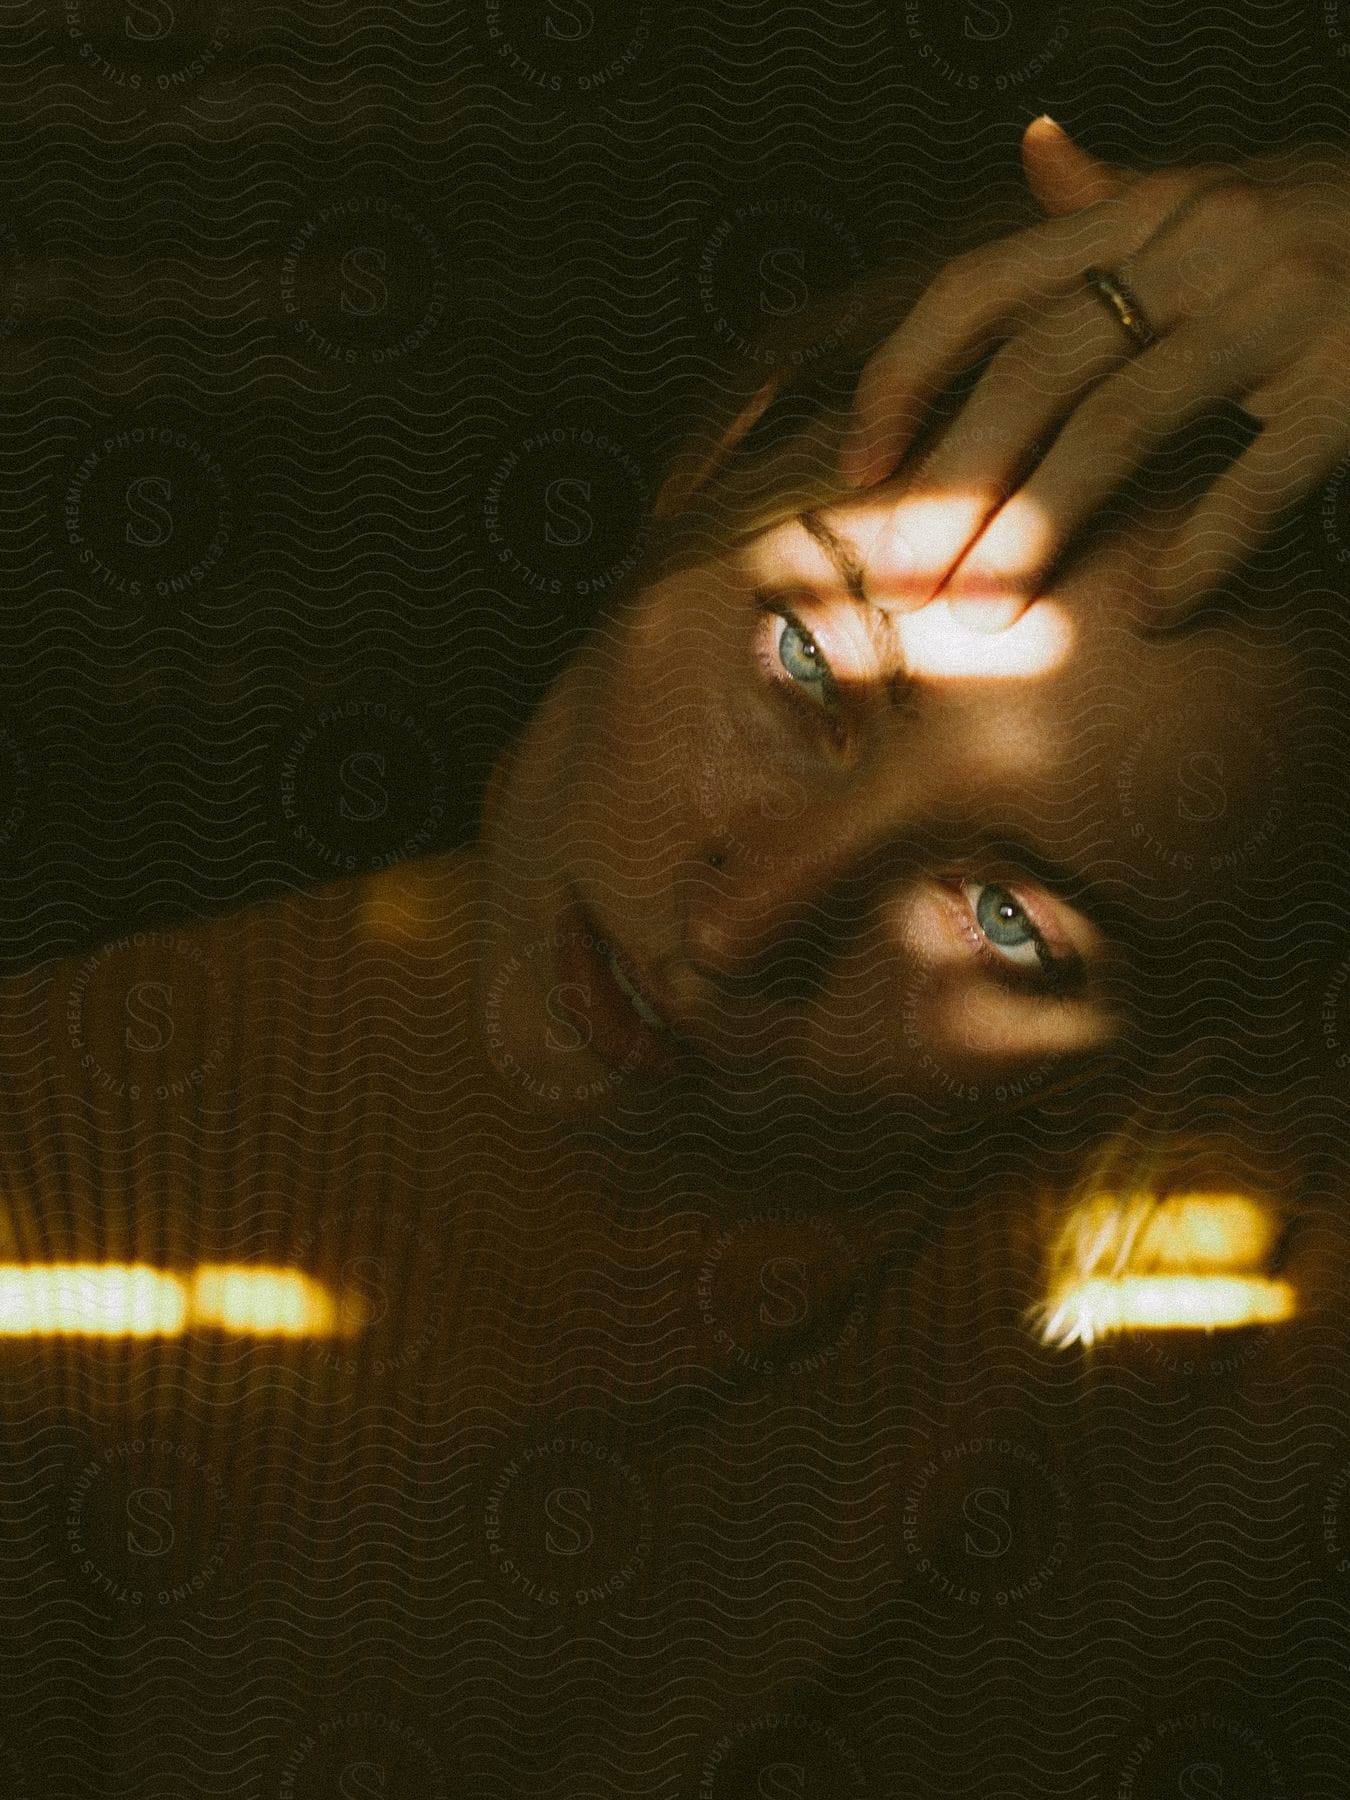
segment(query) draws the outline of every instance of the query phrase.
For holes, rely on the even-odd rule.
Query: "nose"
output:
[[[838,927],[841,899],[850,884],[876,866],[879,853],[892,868],[919,811],[912,794],[908,804],[896,804],[893,772],[884,797],[875,783],[857,783],[844,792],[819,797],[794,819],[768,818],[754,810],[735,818],[688,879],[684,910],[683,955],[692,966],[708,976],[727,978],[740,974],[791,935],[812,935]]]

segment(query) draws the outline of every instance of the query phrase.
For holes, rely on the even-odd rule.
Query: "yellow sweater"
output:
[[[1043,1349],[1022,1318],[1039,1291],[1044,1210],[1015,1198],[934,1220],[900,1204],[824,1207],[787,1194],[722,1196],[609,1159],[596,1138],[505,1115],[465,1044],[461,866],[452,857],[337,884],[174,932],[148,932],[6,981],[0,1000],[2,1261],[140,1262],[189,1277],[200,1264],[288,1265],[360,1303],[359,1336],[287,1340],[197,1331],[147,1339],[2,1338],[4,1693],[0,1756],[14,1794],[655,1797],[1331,1793],[1350,1729],[1343,1644],[1350,1591],[1350,1447],[1344,1440],[1344,1329],[1327,1315],[1228,1339],[1172,1338],[1105,1355]]]

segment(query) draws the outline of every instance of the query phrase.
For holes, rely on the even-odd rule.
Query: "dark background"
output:
[[[1134,164],[1235,157],[1289,142],[1342,144],[1350,124],[1350,0],[1093,8],[1070,0],[845,0],[809,8],[760,0],[482,0],[373,6],[153,0],[19,0],[0,17],[4,157],[0,162],[0,461],[6,486],[0,696],[0,963],[30,964],[135,926],[217,911],[468,838],[490,763],[626,566],[682,413],[741,364],[747,338],[878,263],[924,254],[952,219],[997,214],[1020,186],[1016,145],[1027,119],[1047,108],[1101,154]],[[1132,1795],[1296,1795],[1275,1768],[1313,1770],[1330,1796],[1344,1764],[1345,1558],[1331,1559],[1346,1484],[1344,1345],[1315,1323],[1266,1385],[1259,1351],[1216,1348],[1212,1385],[1147,1341],[1142,1379],[1038,1353],[1006,1306],[1006,1246],[975,1216],[940,1272],[895,1293],[920,1346],[885,1401],[962,1400],[943,1424],[952,1440],[1002,1407],[1065,1446],[1076,1496],[1107,1495],[1081,1553],[1092,1610],[972,1623],[955,1610],[924,1635],[884,1570],[814,1681],[872,1698],[830,1738],[784,1752],[815,1763],[815,1796],[842,1792],[840,1742],[904,1768],[910,1755],[955,1793],[1124,1792],[1100,1771],[1134,1770]],[[58,1486],[39,1506],[32,1437],[56,1415],[9,1364],[7,1653],[43,1706],[7,1710],[33,1765],[177,1768],[176,1788],[111,1777],[100,1789],[145,1799],[234,1781],[231,1713],[257,1707],[280,1742],[278,1694],[304,1691],[306,1725],[323,1715],[311,1668],[387,1678],[392,1644],[438,1702],[417,1715],[438,1743],[463,1667],[431,1638],[457,1596],[452,1562],[418,1585],[459,1490],[437,1388],[289,1460],[224,1437],[232,1414],[195,1399],[236,1489],[258,1487],[301,1537],[316,1489],[332,1522],[285,1571],[305,1629],[250,1634],[227,1594],[222,1628],[177,1642],[52,1627],[24,1583],[69,1552]],[[110,1111],[105,1148],[46,1121],[16,1207],[52,1193],[100,1233],[126,1167],[127,1216],[225,1222],[254,1206],[242,1154],[217,1193],[167,1153],[153,1183],[130,1155],[150,1138]],[[339,1147],[350,1110],[312,1092],[314,1179],[286,1191],[326,1213],[350,1204]],[[387,1515],[364,1611],[324,1584],[355,1514],[353,1543]],[[531,1685],[490,1696],[504,1716],[565,1711],[573,1690],[526,1649]],[[770,1520],[786,1518],[775,1430],[736,1402]],[[711,1554],[733,1601],[760,1568],[757,1513]],[[661,1293],[639,1268],[628,1332],[663,1355]],[[1017,1506],[1052,1549],[1060,1491],[1033,1468]],[[428,1484],[366,1512],[365,1472],[380,1458]],[[1155,1727],[1204,1681],[1217,1713],[1165,1744]],[[513,1170],[496,1201],[523,1243],[539,1229]],[[729,1761],[720,1794],[750,1790],[754,1744]],[[310,1764],[308,1792],[340,1792],[337,1753]],[[570,1772],[542,1755],[527,1792],[561,1792]],[[766,1599],[736,1651],[747,1656],[778,1617]],[[881,1405],[858,1422],[869,1457],[890,1419]],[[172,1762],[205,1702],[198,1762]],[[441,1792],[410,1752],[402,1792]],[[767,1655],[766,1685],[788,1678],[792,1641]],[[40,1511],[58,1537],[46,1554],[23,1535]],[[680,1429],[722,1402],[693,1390]],[[1258,1400],[1230,1398],[1250,1355]],[[663,1267],[660,1235],[634,1241]],[[693,1766],[663,1776],[693,1793]]]
[[[603,585],[622,574],[682,410],[735,366],[748,334],[878,263],[919,252],[948,219],[998,205],[1016,186],[1020,128],[1045,107],[1101,154],[1136,163],[1237,156],[1284,141],[1338,142],[1346,130],[1350,3],[1310,0],[1200,8],[1181,0],[1125,9],[984,0],[865,0],[809,7],[643,0],[474,0],[473,5],[277,6],[215,0],[31,0],[4,10],[0,188],[0,459],[5,487],[0,718],[0,957],[14,965],[61,953],[133,924],[210,912],[465,839],[492,755],[566,655]]]

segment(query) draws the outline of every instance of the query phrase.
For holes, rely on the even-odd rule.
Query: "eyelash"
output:
[[[967,934],[977,954],[1012,988],[1024,990],[1028,985],[1054,998],[1065,998],[1080,984],[1084,973],[1082,960],[1076,953],[1060,954],[1052,950],[1020,895],[1005,882],[963,875],[948,882],[963,910]],[[1007,893],[1021,911],[1035,946],[1039,966],[1035,971],[999,954],[986,935],[964,890],[966,884],[997,888]]]
[[[783,665],[774,641],[764,648],[762,628],[757,634],[757,659],[764,670],[776,695],[790,704],[799,715],[803,708],[819,723],[828,719],[831,708],[837,698],[837,684],[813,631],[779,599],[760,596],[755,601],[755,609],[760,618],[785,623],[792,628],[815,649],[828,680],[826,690],[832,694],[830,705],[824,706],[804,693],[801,683],[793,681]]]
[[[1062,955],[1052,950],[1019,894],[1007,884],[964,875],[949,882],[963,911],[968,935],[977,954],[1008,986],[1023,991],[1029,986],[1046,995],[1059,999],[1071,993],[1083,977],[1082,960],[1075,954]],[[1007,892],[1023,913],[1035,945],[1039,967],[1035,972],[999,954],[986,936],[961,886],[965,881],[978,881],[980,886],[997,886]],[[809,697],[784,668],[774,639],[765,647],[762,630],[757,635],[756,655],[775,695],[791,708],[797,720],[805,715],[837,737],[841,729],[838,720],[831,717],[831,708]],[[758,596],[755,601],[756,613],[763,619],[788,624],[816,650],[837,700],[837,687],[813,631],[777,597]]]

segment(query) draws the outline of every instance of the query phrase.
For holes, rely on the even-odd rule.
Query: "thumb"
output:
[[[1046,115],[1040,115],[1026,128],[1021,145],[1023,171],[1034,198],[1049,217],[1062,216],[1123,193],[1130,184],[1129,176],[1092,156],[1072,140],[1068,133]]]

